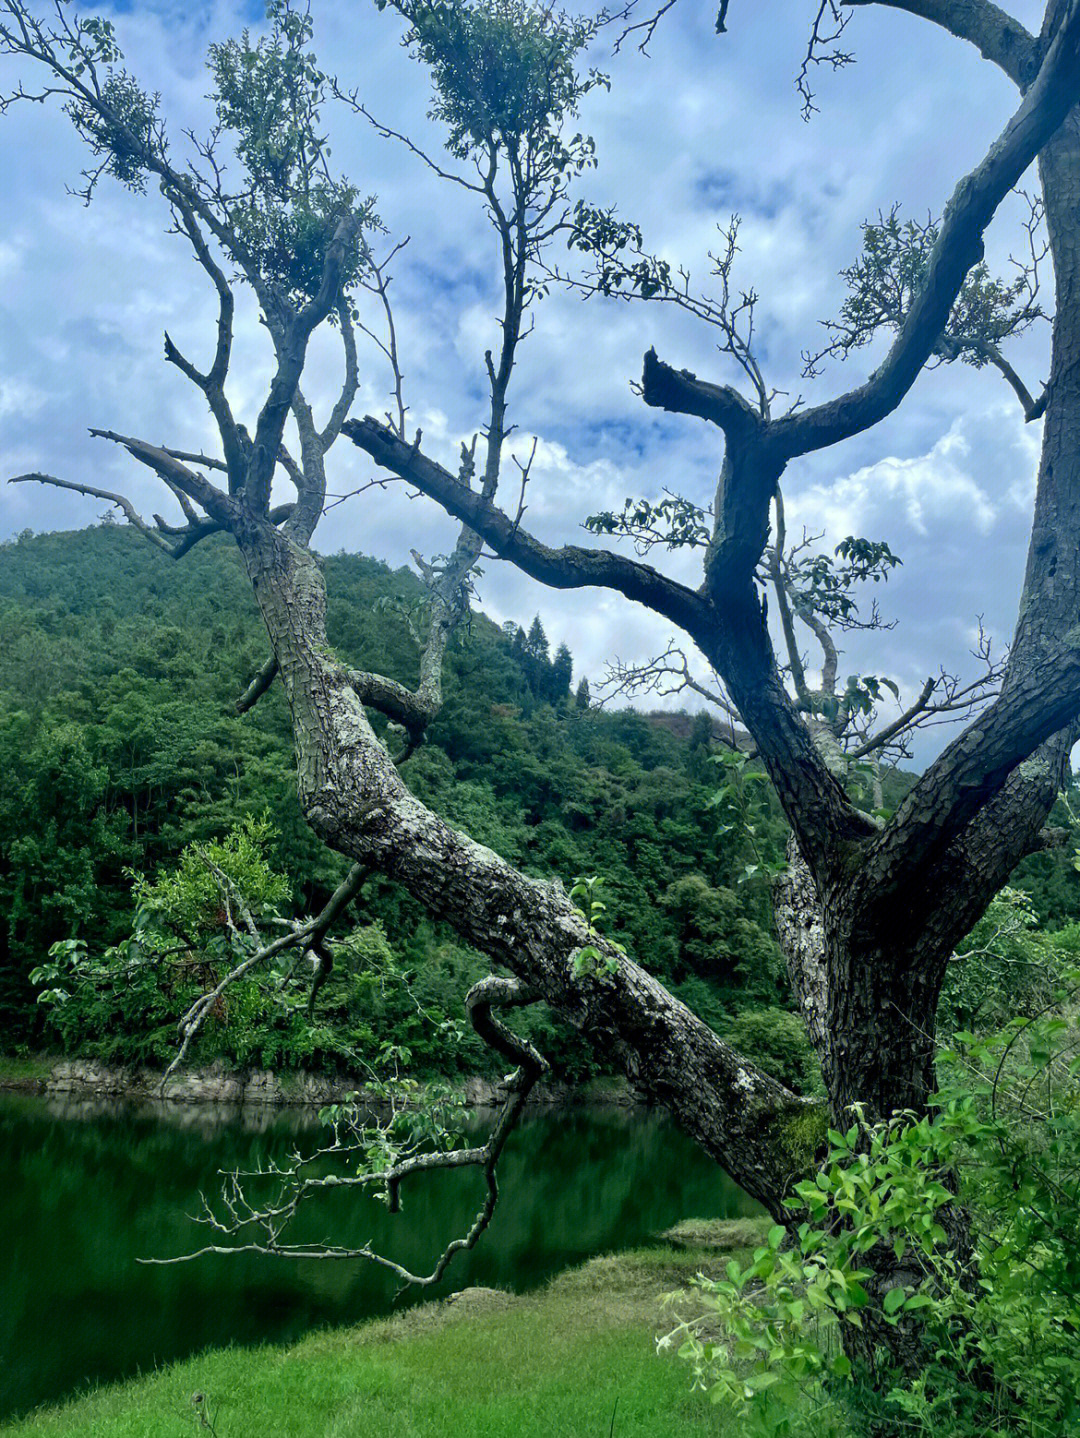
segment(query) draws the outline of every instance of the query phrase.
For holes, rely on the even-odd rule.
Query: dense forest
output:
[[[54,1030],[43,1031],[27,976],[56,941],[79,935],[93,951],[115,943],[131,930],[133,877],[168,870],[188,844],[222,838],[245,816],[266,817],[272,832],[270,860],[288,879],[293,912],[316,910],[342,875],[342,861],[319,845],[298,811],[287,715],[276,689],[243,718],[235,715],[235,699],[263,659],[265,642],[245,578],[227,542],[206,543],[178,566],[125,528],[106,523],[77,533],[24,536],[0,549],[0,909],[0,1014],[8,1041],[56,1041]],[[540,622],[500,629],[478,613],[450,652],[443,712],[406,768],[409,783],[429,804],[534,875],[571,882],[577,875],[603,875],[613,935],[721,1027],[775,1047],[794,1082],[809,1056],[789,1015],[780,955],[772,938],[766,886],[745,879],[747,855],[722,832],[714,797],[719,785],[707,718],[602,711],[590,703],[587,680],[573,684],[572,657],[563,645],[551,653]],[[414,575],[343,554],[322,561],[332,576],[331,638],[341,656],[415,684],[423,590]],[[413,984],[383,1015],[396,1038],[406,1034],[418,1062],[426,1058],[425,1024],[413,1001],[453,1010],[482,965],[403,893],[375,875],[364,890],[357,917],[380,933]],[[137,1034],[126,1021],[80,1046],[113,1058],[165,1059],[175,1041],[165,1003]],[[587,1061],[562,1032],[546,1039],[571,1072]],[[763,819],[775,848],[783,831],[776,806],[762,800]],[[762,1041],[762,1023],[739,1016],[763,1008],[772,1016]]]
[[[0,1015],[8,1044],[65,1044],[114,1061],[166,1061],[173,1053],[180,998],[163,985],[152,999],[136,987],[66,1026],[44,1022],[28,977],[55,942],[80,937],[91,953],[106,951],[132,930],[135,883],[168,872],[192,843],[222,842],[246,818],[264,820],[259,839],[272,872],[284,875],[284,909],[314,912],[341,878],[343,861],[319,845],[298,811],[287,714],[276,689],[243,718],[234,713],[236,697],[263,659],[265,642],[241,567],[226,541],[205,543],[178,566],[126,528],[105,523],[76,533],[22,536],[0,548]],[[707,717],[598,709],[564,645],[551,654],[540,621],[500,628],[477,613],[450,652],[443,711],[405,770],[411,787],[430,805],[532,875],[563,880],[602,875],[612,936],[708,1019],[792,1085],[814,1087],[815,1064],[794,1013],[771,923],[768,883],[756,871],[744,831],[724,822],[722,754]],[[322,997],[323,1025],[211,1025],[202,1056],[332,1067],[392,1043],[408,1047],[419,1071],[448,1060],[433,1016],[452,1017],[483,963],[398,888],[373,874],[357,906],[352,965]],[[330,637],[341,657],[415,684],[423,591],[412,573],[341,554],[322,561],[331,579]],[[1016,880],[1051,929],[1080,914],[1069,851],[1032,856]],[[568,1030],[536,1019],[546,1049],[570,1077],[596,1071]],[[767,785],[751,792],[758,846],[778,855],[786,830]],[[484,1052],[465,1039],[451,1063],[482,1068]]]

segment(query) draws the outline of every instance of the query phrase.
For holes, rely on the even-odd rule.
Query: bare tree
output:
[[[1080,2],[1051,0],[1037,36],[984,0],[895,2],[978,46],[1017,83],[1021,102],[984,159],[959,182],[900,308],[881,317],[896,333],[886,358],[868,381],[828,402],[778,416],[727,288],[724,252],[717,263],[725,291],[712,313],[749,384],[750,396],[665,363],[650,349],[643,366],[644,403],[706,422],[721,432],[724,458],[696,589],[610,548],[544,545],[496,503],[493,485],[444,468],[391,419],[331,420],[377,464],[429,495],[500,556],[536,579],[560,588],[604,587],[647,606],[685,634],[716,673],[764,761],[798,843],[786,907],[800,919],[781,931],[835,1116],[856,1100],[876,1115],[922,1105],[931,1087],[935,1010],[948,955],[1038,836],[1058,790],[1080,704],[1080,509],[1079,291],[1075,220],[1080,184]],[[338,852],[389,875],[622,1064],[633,1083],[672,1115],[740,1183],[779,1216],[788,1186],[813,1158],[815,1109],[736,1053],[629,957],[598,936],[559,885],[530,879],[441,820],[414,797],[364,711],[384,698],[380,685],[360,683],[326,646],[324,578],[307,545],[325,500],[323,432],[306,424],[299,387],[308,336],[334,313],[345,335],[348,287],[364,270],[365,209],[353,191],[326,176],[320,151],[306,138],[288,150],[288,194],[256,166],[240,196],[230,194],[214,156],[223,132],[245,139],[244,105],[266,105],[267,93],[239,98],[198,153],[202,168],[173,168],[153,104],[121,69],[110,30],[100,22],[37,22],[20,0],[4,0],[3,48],[44,68],[46,92],[60,95],[99,163],[90,176],[157,183],[222,300],[217,353],[204,373],[170,349],[168,356],[203,393],[221,433],[222,456],[209,464],[109,432],[181,498],[185,527],[156,526],[159,540],[181,546],[213,526],[233,535],[249,575],[292,715],[302,809],[316,834]],[[855,806],[784,682],[757,581],[780,479],[791,462],[869,429],[894,410],[941,347],[997,206],[1037,157],[1057,286],[1053,362],[1044,407],[1044,446],[1022,608],[999,694],[922,775],[888,823]],[[563,177],[589,164],[589,151],[530,130],[515,97],[540,94],[542,115],[573,113],[576,59],[588,29],[516,0],[433,9],[402,3],[414,47],[432,68],[451,140],[450,180],[478,194],[519,246],[504,245],[508,295],[532,296],[534,283],[512,260],[562,224],[596,236],[596,227],[565,215]],[[252,438],[234,418],[224,395],[231,330],[230,284],[210,250],[211,238],[253,289],[275,345],[276,368]],[[270,493],[290,412],[300,424],[302,460],[285,466],[297,495],[285,516],[273,508]],[[501,362],[488,360],[493,400],[486,447],[488,466],[507,435],[499,409]],[[289,214],[306,204],[311,249],[289,254]],[[304,21],[279,8],[279,50],[307,54],[293,36]],[[250,195],[266,211],[254,242],[236,222]],[[631,258],[652,293],[667,296],[672,282]],[[521,184],[546,176],[546,198],[521,206]],[[510,69],[470,63],[496,42]],[[433,11],[453,19],[448,35],[427,28]],[[592,945],[604,962],[585,967],[575,960]],[[476,77],[500,76],[486,91]]]
[[[474,526],[498,554],[542,582],[561,588],[603,586],[643,604],[684,632],[723,683],[724,696],[754,738],[792,827],[797,853],[778,894],[779,930],[836,1117],[857,1101],[879,1114],[923,1105],[932,1085],[936,1006],[948,956],[1020,859],[1035,846],[1061,783],[1080,704],[1076,619],[1080,564],[1076,437],[1080,430],[1075,354],[1080,338],[1073,217],[1080,178],[1080,120],[1074,107],[1080,51],[1080,6],[1052,0],[1037,37],[987,3],[957,5],[942,3],[901,5],[969,40],[1005,69],[1021,91],[1020,105],[980,164],[959,182],[938,226],[908,239],[914,280],[867,322],[896,335],[885,358],[868,381],[826,403],[778,414],[751,347],[754,295],[732,296],[729,243],[714,260],[722,291],[717,301],[694,299],[683,279],[643,252],[639,231],[608,212],[578,212],[578,247],[594,258],[593,288],[624,293],[677,302],[720,330],[721,346],[749,380],[749,395],[645,355],[642,389],[645,404],[704,420],[722,433],[723,467],[711,515],[668,514],[684,535],[706,528],[702,585],[692,590],[648,564],[602,548],[548,547],[459,485],[423,453],[406,454],[375,420],[350,421],[345,432],[362,450]],[[1035,318],[1034,294],[1000,292],[975,325],[984,231],[1000,202],[1037,157],[1056,282],[1051,379],[1037,403],[1013,383],[1028,418],[1041,409],[1045,424],[1032,542],[1017,628],[997,696],[923,774],[888,823],[877,821],[856,808],[829,761],[826,726],[804,722],[812,695],[799,692],[797,646],[787,646],[794,700],[775,655],[757,576],[769,546],[769,513],[791,462],[871,428],[898,406],[925,365],[940,359],[991,362],[999,341]],[[702,1125],[699,1104],[675,1092],[655,1053],[693,1052],[692,1030],[651,1029],[656,1045],[617,1014],[627,1071],[666,1103],[734,1175],[777,1211],[776,1162],[782,1163],[783,1105],[744,1067],[712,1066],[709,1116]],[[897,268],[889,264],[852,275],[866,306]],[[724,1107],[739,1087],[747,1094],[741,1113],[759,1128],[757,1143]],[[470,875],[473,891],[499,895],[501,876],[479,869]],[[610,1002],[618,1010],[632,979],[623,963]],[[506,962],[544,988],[520,952]],[[945,704],[975,697],[947,680]],[[840,340],[855,344],[861,333],[852,323]]]
[[[895,317],[896,337],[884,362],[867,383],[825,404],[772,417],[767,389],[752,375],[752,398],[669,366],[650,351],[644,361],[643,392],[646,403],[713,423],[724,437],[723,470],[710,522],[702,588],[692,591],[642,563],[605,549],[548,548],[460,486],[420,452],[407,457],[375,420],[349,421],[346,432],[365,451],[477,527],[494,550],[543,582],[563,587],[604,585],[647,605],[685,631],[719,675],[767,765],[821,897],[830,979],[830,1028],[821,1053],[835,1110],[858,1098],[881,1112],[922,1099],[929,1083],[934,1009],[941,966],[952,945],[1036,837],[1059,786],[1067,733],[1078,707],[1074,684],[1073,615],[1061,570],[1071,573],[1075,558],[1060,551],[1061,528],[1043,524],[1046,505],[1062,506],[1064,475],[1076,461],[1057,408],[1067,404],[1068,345],[1075,342],[1061,303],[1070,247],[1064,216],[1055,210],[1054,185],[1076,180],[1063,155],[1075,137],[1071,110],[1080,20],[1076,5],[1050,5],[1041,37],[1029,37],[1023,71],[1009,58],[1024,93],[1019,108],[983,161],[959,183],[937,230],[919,282]],[[1046,406],[1046,446],[1023,612],[1000,695],[981,715],[977,727],[945,749],[883,830],[853,807],[785,691],[754,579],[768,543],[770,509],[783,470],[795,459],[870,428],[899,404],[923,366],[937,354],[971,269],[980,263],[983,231],[999,203],[1040,153],[1050,239],[1058,275],[1055,353]],[[944,5],[917,7],[989,47],[997,11]],[[726,334],[737,334],[727,293],[715,308]],[[623,249],[626,239],[595,234],[593,251]],[[663,294],[667,282],[645,267],[644,283]],[[896,1011],[907,1021],[898,1038]]]

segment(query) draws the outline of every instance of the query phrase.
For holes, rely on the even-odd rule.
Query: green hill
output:
[[[114,943],[130,929],[132,871],[150,876],[175,861],[185,844],[222,836],[246,814],[267,815],[276,833],[274,862],[289,875],[297,912],[318,908],[343,874],[344,862],[314,839],[298,810],[288,716],[276,685],[249,715],[236,716],[235,699],[266,656],[266,641],[237,554],[226,540],[205,542],[178,564],[123,527],[107,522],[93,529],[20,538],[0,547],[0,1020],[7,1047],[47,1041],[27,976],[59,938],[83,937],[93,951]],[[719,1030],[731,1034],[789,1082],[810,1083],[813,1067],[789,1002],[781,957],[772,936],[767,884],[742,882],[748,854],[721,823],[714,797],[723,779],[711,758],[710,723],[701,716],[601,711],[573,697],[572,654],[549,655],[540,624],[501,629],[476,613],[448,652],[444,708],[404,773],[421,799],[525,871],[542,878],[603,874],[614,936]],[[415,684],[419,655],[404,614],[423,597],[416,576],[360,556],[327,556],[330,642],[350,662]],[[381,925],[397,961],[415,975],[415,997],[445,1013],[457,1013],[467,985],[486,965],[399,888],[374,875],[363,890],[358,919]],[[1071,848],[1032,856],[1015,876],[1051,929],[1080,915]],[[441,1052],[409,1002],[381,1004],[372,1039],[408,1040],[421,1067],[438,1067]],[[594,1071],[595,1063],[566,1031],[539,1021],[547,1053],[570,1075]],[[126,1032],[98,1042],[95,1051],[116,1058],[160,1055],[164,1040]],[[783,841],[784,824],[770,795],[758,822],[773,849]],[[890,787],[900,793],[909,777],[896,774]]]
[[[243,815],[267,813],[279,837],[275,859],[292,877],[296,908],[307,911],[320,904],[342,873],[342,861],[314,840],[297,809],[287,714],[276,687],[244,718],[234,714],[235,699],[265,656],[265,637],[237,556],[226,541],[206,542],[178,564],[123,527],[108,523],[78,532],[23,537],[0,548],[0,1014],[9,1042],[42,1038],[27,975],[57,939],[81,936],[93,947],[117,941],[131,921],[130,870],[150,874],[174,860],[185,844],[221,835]],[[517,865],[542,878],[603,874],[614,933],[636,959],[664,978],[720,1029],[739,1024],[741,1010],[786,1007],[785,986],[764,884],[736,884],[746,858],[723,834],[711,801],[720,779],[709,757],[708,726],[584,707],[571,696],[571,655],[548,656],[540,627],[501,630],[477,613],[449,652],[444,709],[404,773],[422,799]],[[401,612],[423,594],[416,577],[361,557],[326,557],[331,643],[352,663],[416,682],[418,654]],[[484,963],[428,918],[405,892],[376,877],[363,890],[363,918],[382,922],[391,947],[424,989],[451,1009]],[[801,1059],[790,1057],[791,1026],[775,1011],[781,1067],[797,1081]],[[569,1036],[552,1032],[547,1042],[566,1068],[589,1067]],[[775,841],[783,834],[775,807],[767,820]]]

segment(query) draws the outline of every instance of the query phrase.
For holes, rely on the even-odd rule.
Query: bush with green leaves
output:
[[[949,965],[939,1003],[939,1025],[947,1031],[960,1029],[980,1031],[1003,1024],[1010,1016],[1032,1016],[1050,1003],[1059,979],[1075,959],[1077,934],[1068,929],[1054,933],[1044,932],[1029,894],[1021,889],[1009,887],[1000,892],[968,936],[959,945]]]
[[[266,819],[246,817],[222,839],[186,846],[177,865],[152,879],[132,874],[136,916],[130,936],[96,956],[79,938],[53,944],[48,961],[30,974],[50,1023],[66,1052],[119,1063],[162,1064],[176,1055],[178,1020],[195,999],[263,944],[263,931],[285,923],[281,913],[291,902],[289,879],[273,868],[267,855],[277,836]],[[449,1018],[417,999],[378,921],[357,926],[332,945],[334,968],[320,990],[316,1015],[307,1012],[311,975],[294,950],[285,950],[232,985],[219,997],[200,1035],[195,1055],[201,1060],[222,1059],[235,1065],[322,1070],[375,1067],[388,1046],[414,1035],[420,1043],[440,1044]]]
[[[804,1022],[798,1014],[774,1007],[744,1009],[727,1022],[722,1032],[729,1043],[795,1092],[806,1095],[823,1095],[824,1089],[819,1062],[807,1035]]]
[[[1080,971],[1064,975],[1041,1014],[1014,1019],[986,1037],[962,1032],[939,1057],[940,1089],[927,1116],[898,1113],[886,1121],[868,1124],[858,1112],[847,1132],[828,1131],[829,1150],[819,1173],[797,1185],[790,1199],[792,1229],[777,1224],[747,1265],[729,1261],[724,1277],[700,1277],[701,1313],[683,1318],[661,1344],[678,1347],[699,1386],[737,1415],[744,1433],[832,1438],[867,1432],[981,1438],[1006,1432],[1026,1438],[1068,1438],[1080,1431],[1080,1033],[1077,1005]],[[903,1327],[903,1343],[918,1354],[917,1379],[889,1370],[885,1349],[873,1340],[885,1327]]]

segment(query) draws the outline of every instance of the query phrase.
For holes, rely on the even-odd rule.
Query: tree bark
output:
[[[584,1033],[598,1050],[616,1056],[635,1088],[666,1109],[715,1160],[778,1218],[784,1217],[783,1198],[809,1162],[825,1131],[821,1105],[797,1096],[743,1058],[650,975],[591,932],[558,883],[543,883],[523,876],[489,850],[457,832],[415,799],[371,728],[346,669],[333,658],[325,643],[325,591],[316,560],[265,522],[248,518],[235,532],[277,660],[292,715],[301,806],[311,827],[327,845],[405,885],[435,916],[448,920],[461,937],[507,968]],[[617,961],[615,974],[577,977],[574,957],[585,945],[595,945]]]

